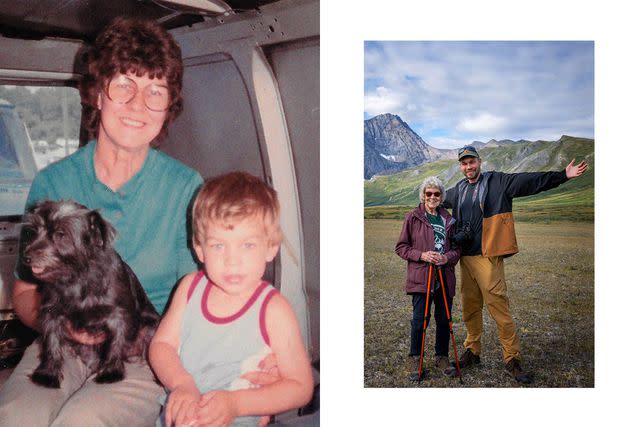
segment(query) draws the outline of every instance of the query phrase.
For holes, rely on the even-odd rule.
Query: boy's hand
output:
[[[165,425],[170,426],[175,425],[176,427],[191,426],[195,424],[196,418],[196,410],[201,396],[198,390],[193,386],[178,386],[170,393],[165,414]]]
[[[259,364],[260,371],[253,371],[242,375],[241,378],[246,379],[254,385],[259,386],[268,385],[279,381],[281,378],[277,364],[276,358],[274,354],[270,352]]]
[[[238,415],[238,411],[235,402],[232,397],[232,393],[224,390],[216,390],[204,394],[198,403],[196,413],[198,420],[198,426],[217,427],[222,427],[230,425]]]

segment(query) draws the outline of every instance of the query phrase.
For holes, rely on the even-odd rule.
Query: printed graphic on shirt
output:
[[[439,215],[431,215],[427,212],[427,219],[431,224],[434,230],[435,239],[434,240],[434,250],[441,254],[445,252],[444,244],[445,236],[445,228],[443,220]]]
[[[445,253],[444,252],[444,233],[445,229],[444,226],[437,224],[433,224],[435,235],[435,251],[439,252],[441,254]]]

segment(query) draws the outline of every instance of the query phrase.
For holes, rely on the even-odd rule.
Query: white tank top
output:
[[[254,387],[249,381],[239,378],[244,373],[259,370],[258,363],[271,352],[265,321],[266,306],[271,297],[278,292],[273,286],[263,281],[246,303],[237,313],[227,317],[217,317],[210,313],[207,306],[207,301],[213,285],[201,270],[194,278],[188,292],[188,300],[184,313],[181,331],[179,355],[184,368],[191,374],[200,392],[204,393],[215,390],[234,390]],[[232,425],[257,425],[260,417],[238,417]]]

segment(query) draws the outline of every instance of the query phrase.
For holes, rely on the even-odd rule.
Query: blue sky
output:
[[[590,41],[540,41],[494,42],[472,41],[468,42],[364,41],[365,119],[384,113],[397,114],[430,145],[440,148],[454,148],[476,140],[485,142],[491,139],[558,140],[563,134],[594,138],[594,44]]]

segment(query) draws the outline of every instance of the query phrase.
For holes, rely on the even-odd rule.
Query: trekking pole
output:
[[[420,357],[419,364],[419,370],[416,378],[415,374],[411,379],[420,382],[422,379],[422,372],[424,356],[424,349],[425,339],[427,324],[427,318],[429,307],[429,301],[431,281],[432,274],[433,264],[429,263],[428,265],[427,280],[427,289],[425,306],[424,315],[422,337],[422,341]]]
[[[442,289],[442,294],[449,326],[454,352],[456,364],[457,374],[460,380],[461,385],[463,383],[461,373],[457,351],[455,339],[452,326],[452,318],[447,300],[447,295],[445,290],[446,284],[444,280],[441,266],[436,266],[439,274],[440,282]]]

